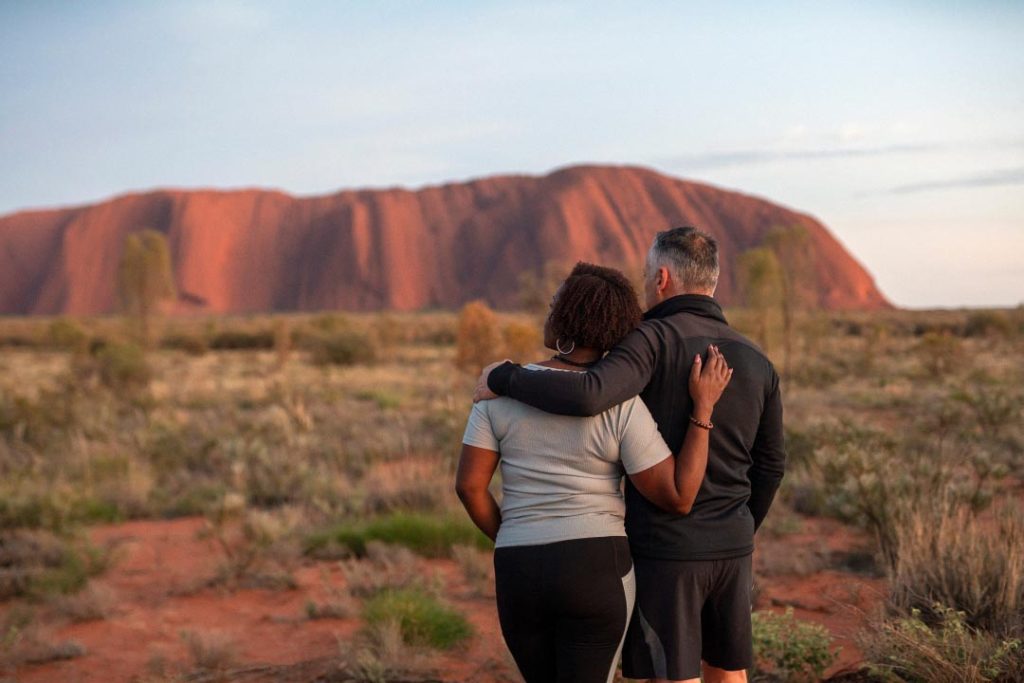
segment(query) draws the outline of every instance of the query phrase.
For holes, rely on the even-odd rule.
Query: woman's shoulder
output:
[[[651,414],[647,406],[640,396],[634,396],[608,409],[607,413],[613,416],[620,421],[628,421],[638,418],[649,419]]]

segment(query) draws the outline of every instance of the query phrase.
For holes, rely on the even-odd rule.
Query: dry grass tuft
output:
[[[1003,635],[1024,635],[1024,516],[1016,505],[1009,503],[997,509],[993,515],[979,518],[968,508],[940,501],[923,504],[907,517],[897,531],[897,559],[892,575],[892,604],[903,610],[917,609],[928,620],[937,617],[933,612],[935,604],[964,613],[966,622],[972,626]]]
[[[235,642],[227,635],[221,632],[213,631],[201,633],[194,631],[186,631],[181,633],[181,637],[188,651],[193,666],[197,669],[205,671],[226,671],[237,664],[237,647]]]

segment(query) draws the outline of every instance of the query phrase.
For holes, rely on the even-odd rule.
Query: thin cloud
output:
[[[894,187],[889,190],[888,194],[909,194],[939,190],[1011,186],[1024,184],[1024,166],[1019,168],[1007,169],[943,180],[908,184]]]
[[[905,155],[929,154],[954,150],[968,150],[1024,148],[1024,139],[1017,138],[1003,139],[994,139],[966,142],[933,142],[880,145],[867,147],[832,146],[798,149],[751,149],[710,151],[686,155],[678,155],[660,160],[662,164],[684,168],[688,170],[702,170],[738,166],[794,161],[812,161]]]
[[[853,148],[841,147],[795,150],[744,150],[718,151],[688,155],[677,156],[667,160],[670,164],[697,170],[787,161],[807,161],[882,156],[900,154],[918,154],[935,152],[946,149],[948,145],[937,143],[920,143],[918,144],[899,144],[871,147],[859,147]]]

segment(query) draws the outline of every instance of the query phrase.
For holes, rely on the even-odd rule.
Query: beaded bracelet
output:
[[[692,423],[697,426],[701,428],[706,430],[710,430],[714,428],[713,423],[709,422],[703,422],[698,420],[691,415],[689,418]]]

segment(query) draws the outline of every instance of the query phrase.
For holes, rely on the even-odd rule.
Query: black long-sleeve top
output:
[[[670,449],[678,453],[688,428],[692,405],[687,382],[695,354],[705,355],[709,344],[717,345],[735,372],[714,410],[707,472],[690,514],[682,516],[659,510],[626,481],[626,528],[634,555],[663,559],[704,560],[738,558],[753,551],[753,535],[765,517],[784,474],[785,457],[782,404],[776,370],[756,345],[729,327],[719,305],[711,297],[687,294],[670,298],[646,312],[644,322],[586,373],[544,373],[507,363],[493,370],[488,381],[490,389],[551,413],[581,416],[595,415],[637,394],[645,401]]]

